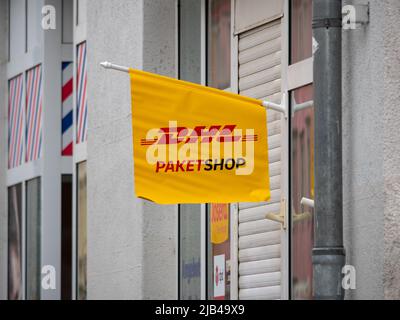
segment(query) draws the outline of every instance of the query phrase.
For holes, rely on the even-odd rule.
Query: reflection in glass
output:
[[[13,300],[18,300],[22,299],[22,219],[22,187],[20,183],[18,185],[8,188],[8,299]]]
[[[197,300],[201,299],[201,251],[202,246],[201,239],[201,205],[181,204],[179,207],[179,242],[180,286],[180,299],[185,300]],[[202,1],[196,0],[181,0],[180,5],[180,69],[179,79],[200,84],[201,80],[201,7]]]
[[[313,209],[305,206],[302,206],[300,202],[303,197],[314,199],[314,109],[312,105],[303,109],[300,105],[313,100],[313,86],[309,85],[296,90],[292,94],[292,108],[293,114],[292,123],[291,162],[292,182],[291,186],[292,222],[292,295],[294,299],[312,299],[312,277],[313,273],[312,266],[313,232]]]
[[[209,23],[208,28],[208,86],[214,87],[220,89],[226,89],[230,87],[231,54],[231,0],[209,0],[209,6],[208,19]]]
[[[77,217],[78,227],[77,225],[78,235],[77,240],[78,246],[77,261],[77,271],[78,291],[77,296],[79,300],[85,300],[87,297],[87,185],[86,162],[80,162],[77,167],[78,175],[77,196],[78,204]]]
[[[293,64],[301,61],[311,57],[312,55],[312,0],[292,0],[291,3],[291,59],[290,63]]]
[[[182,0],[180,3],[180,52],[179,59],[180,67],[179,69],[180,73],[179,78],[182,80],[188,81],[200,84],[201,82],[201,7],[201,1],[197,0]]]
[[[72,175],[63,175],[62,178],[61,201],[62,222],[61,247],[61,300],[70,300],[72,297]]]
[[[208,204],[208,219],[209,223],[208,234],[209,234],[208,241],[209,249],[208,264],[208,299],[213,300],[229,300],[230,298],[230,246],[230,204]]]
[[[26,277],[27,283],[27,300],[40,300],[41,276],[41,198],[41,182],[40,177],[26,182],[26,219],[27,223],[26,225],[27,231],[26,254],[27,252],[26,261],[27,273]]]
[[[185,300],[201,300],[201,205],[181,205],[180,208],[180,286],[180,299]]]

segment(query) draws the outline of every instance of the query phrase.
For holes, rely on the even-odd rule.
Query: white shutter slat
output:
[[[240,223],[239,228],[239,235],[240,237],[245,236],[251,235],[268,232],[280,230],[280,223],[270,220],[266,219],[262,219],[262,220],[253,221]],[[241,241],[239,237],[239,243]]]
[[[280,211],[280,203],[273,203],[275,204],[270,204],[268,205],[245,209],[240,210],[239,219],[239,223],[241,223],[265,219],[266,214],[269,213],[279,213]]]
[[[240,264],[239,271],[239,275],[241,276],[257,274],[265,273],[270,272],[279,272],[281,267],[281,259],[277,258],[273,259],[263,260],[258,261],[244,262]]]
[[[275,286],[279,286],[281,281],[281,273],[279,272],[274,272],[272,273],[257,274],[253,275],[241,276],[239,282],[239,288],[242,289],[269,287]]]
[[[241,262],[245,262],[261,260],[266,260],[270,259],[279,258],[281,257],[281,246],[279,245],[271,245],[273,246],[269,246],[239,250],[239,261]]]
[[[255,87],[264,83],[274,81],[280,79],[281,73],[281,67],[282,66],[278,65],[274,67],[273,67],[268,71],[270,72],[258,72],[254,74],[244,77],[239,80],[239,84],[243,91],[244,90],[249,89],[253,87]]]
[[[239,299],[281,299],[281,223],[265,219],[266,213],[279,213],[281,196],[282,152],[282,138],[281,134],[282,126],[282,115],[278,112],[269,109],[267,113],[268,125],[268,143],[271,198],[269,202],[251,203],[239,203],[238,232],[239,251],[238,255],[239,263]],[[266,100],[277,103],[281,103],[281,20],[279,19],[273,22],[239,35],[239,90],[240,94],[258,99]]]
[[[276,231],[260,233],[253,234],[245,236],[241,236],[239,240],[239,250],[257,247],[272,245],[279,244],[281,240],[280,238],[281,236],[280,227],[278,224],[278,228]]]
[[[281,298],[281,285],[277,286],[259,288],[243,289],[239,290],[239,299],[242,300],[277,300]]]

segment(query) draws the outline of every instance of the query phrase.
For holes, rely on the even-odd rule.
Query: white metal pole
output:
[[[274,110],[283,113],[287,118],[287,110],[285,104],[285,100],[283,97],[282,102],[282,104],[278,104],[264,100],[261,105],[268,109]],[[114,64],[107,61],[99,63],[101,66],[106,69],[111,69],[123,72],[129,73],[129,68],[127,67]]]
[[[110,63],[111,62],[104,61],[106,62],[101,62],[100,64],[103,68],[107,69],[111,69],[128,73],[130,68],[122,66]]]

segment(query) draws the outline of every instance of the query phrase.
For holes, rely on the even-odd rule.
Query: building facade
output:
[[[312,37],[312,0],[0,0],[0,299],[312,299],[312,252],[314,237],[313,209],[306,200],[314,197],[314,134],[313,81],[313,50],[319,50]],[[162,206],[134,197],[130,86],[129,77],[124,73],[102,69],[99,64],[106,60],[122,65],[287,105],[287,115],[268,109],[268,125],[271,201],[263,203],[204,204]],[[368,12],[368,19],[343,32],[342,58],[343,102],[343,200],[346,262],[355,269],[355,287],[346,290],[346,299],[400,299],[400,273],[397,267],[400,256],[400,164],[400,118],[397,112],[400,90],[400,3],[396,0],[342,1],[357,13]],[[55,275],[55,286],[49,286],[51,275]]]

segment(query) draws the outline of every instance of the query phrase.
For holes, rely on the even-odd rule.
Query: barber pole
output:
[[[63,62],[62,65],[62,152],[62,156],[73,156],[73,62]]]
[[[42,133],[42,76],[41,65],[39,65],[27,71],[26,76],[26,162],[30,162],[39,159],[41,155]]]

